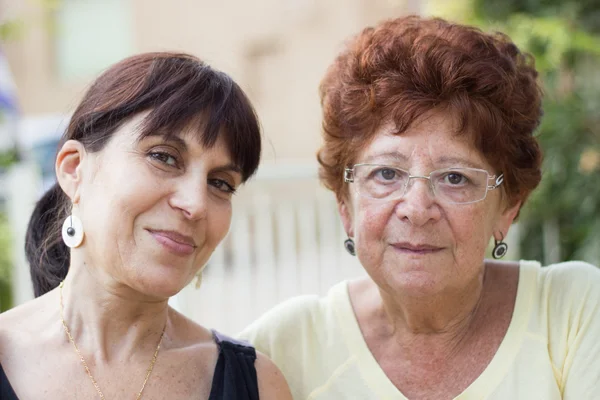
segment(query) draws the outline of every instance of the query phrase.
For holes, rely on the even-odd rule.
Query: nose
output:
[[[396,214],[400,219],[407,220],[412,224],[416,226],[422,226],[431,221],[439,220],[441,213],[434,199],[434,193],[429,178],[420,177],[413,177],[409,181],[405,193],[396,206]]]
[[[202,178],[197,177],[178,181],[175,190],[169,199],[169,203],[171,207],[180,211],[188,220],[200,220],[206,218],[209,199],[208,198],[208,188],[206,182],[206,177]]]

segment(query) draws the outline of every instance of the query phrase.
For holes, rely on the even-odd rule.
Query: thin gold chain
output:
[[[66,334],[69,340],[73,346],[88,376],[93,384],[101,399],[106,400],[97,382],[94,378],[86,362],[74,340],[64,319],[63,295],[62,290],[64,285],[64,281],[59,284],[60,302],[60,318]],[[155,351],[150,364],[146,372],[146,375],[142,386],[137,395],[136,400],[140,399],[147,382],[150,376],[157,358],[166,327],[166,323],[161,334]]]

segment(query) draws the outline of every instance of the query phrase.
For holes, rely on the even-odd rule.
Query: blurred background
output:
[[[344,237],[333,196],[318,185],[316,154],[320,140],[320,113],[317,89],[321,76],[348,36],[379,20],[409,14],[434,15],[508,33],[518,45],[534,54],[546,91],[544,122],[538,132],[545,152],[544,178],[509,233],[509,259],[537,259],[547,264],[576,258],[600,265],[600,112],[600,74],[596,68],[600,59],[600,0],[223,0],[219,2],[181,0],[0,0],[0,310],[6,310],[34,297],[23,249],[26,226],[35,201],[54,181],[54,160],[57,142],[87,85],[106,67],[130,54],[155,50],[180,50],[194,54],[231,75],[248,93],[262,121],[265,139],[264,157],[258,175],[235,196],[234,217],[229,235],[210,260],[200,290],[191,285],[171,300],[172,305],[200,323],[233,334],[280,301],[302,293],[324,294],[333,283],[364,274],[356,259],[346,254],[342,245]]]

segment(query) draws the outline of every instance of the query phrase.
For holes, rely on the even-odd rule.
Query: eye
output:
[[[468,182],[468,179],[463,175],[459,173],[455,172],[448,172],[444,177],[444,179],[445,183],[449,183],[451,185],[459,185],[464,184]]]
[[[379,181],[387,182],[396,181],[402,178],[400,171],[393,168],[385,167],[375,169],[369,174],[370,178]]]
[[[236,192],[236,188],[227,182],[221,179],[209,179],[209,184],[225,194],[232,195]]]
[[[381,177],[386,180],[391,180],[395,178],[397,174],[395,170],[387,168],[385,169],[381,169],[380,172]]]
[[[154,151],[150,153],[149,152],[149,157],[153,158],[152,159],[169,166],[176,167],[178,166],[178,162],[176,158],[176,157],[164,151]]]

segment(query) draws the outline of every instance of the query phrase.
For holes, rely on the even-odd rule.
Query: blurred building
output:
[[[268,141],[265,151],[265,159],[313,159],[319,141],[320,115],[317,89],[320,78],[345,39],[365,26],[387,18],[420,11],[420,0],[231,0],[215,2],[192,0],[65,0],[49,2],[59,4],[54,10],[43,6],[44,0],[0,0],[0,12],[6,17],[22,18],[24,25],[21,39],[3,45],[14,74],[22,111],[25,117],[53,114],[65,115],[72,111],[89,82],[107,66],[130,54],[156,50],[179,50],[192,53],[232,75],[248,93],[255,104]]]

